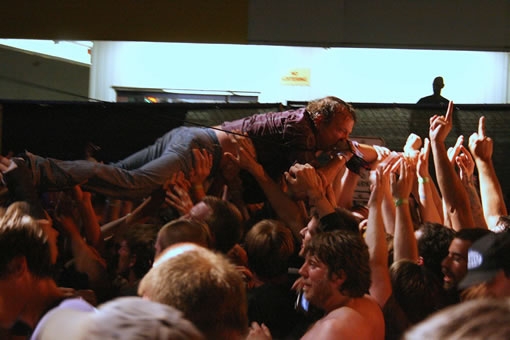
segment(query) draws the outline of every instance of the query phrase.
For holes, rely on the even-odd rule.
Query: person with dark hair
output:
[[[454,237],[454,231],[438,223],[432,223],[428,222],[420,226],[416,232],[416,236],[418,247],[418,253],[422,262],[423,260],[423,265],[430,269],[436,276],[442,280],[443,276],[441,268],[441,264],[443,260],[448,254],[448,249]]]
[[[294,308],[295,294],[291,289],[292,283],[287,275],[289,264],[289,259],[294,252],[294,241],[291,231],[281,222],[274,220],[262,220],[252,227],[245,237],[244,247],[247,254],[249,267],[260,284],[247,291],[248,299],[248,314],[249,320],[264,324],[270,329],[273,336],[279,339],[287,338],[297,323],[301,323],[301,317]]]
[[[431,314],[446,306],[447,302],[446,297],[442,289],[440,280],[429,270],[425,266],[421,266],[414,262],[407,260],[401,260],[392,264],[390,268],[390,274],[392,287],[394,298],[405,314],[406,318],[410,325],[417,323],[421,321]]]
[[[381,310],[377,303],[371,297],[367,295],[371,284],[368,249],[361,237],[357,234],[345,231],[336,231],[317,234],[305,248],[306,261],[299,271],[303,278],[305,296],[308,301],[325,312],[325,316],[321,319],[304,335],[303,339],[332,339],[345,338],[368,339],[384,339],[384,322]]]
[[[420,99],[417,103],[418,104],[431,104],[444,106],[448,105],[449,101],[449,100],[441,96],[441,92],[444,87],[444,82],[443,77],[439,76],[433,80],[433,95],[427,96]]]
[[[118,289],[117,296],[136,296],[138,285],[143,276],[151,269],[155,254],[155,248],[154,246],[157,233],[157,226],[153,225],[133,224],[124,230],[120,235],[115,236],[118,249],[116,258],[117,262],[115,267],[116,277],[114,281],[114,286]]]
[[[240,242],[244,232],[244,228],[241,214],[237,208],[231,203],[213,196],[206,196],[199,202],[193,206],[189,213],[183,217],[203,222],[208,226],[211,237],[211,247],[225,254],[236,244]]]

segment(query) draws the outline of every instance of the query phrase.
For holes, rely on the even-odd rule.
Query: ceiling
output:
[[[510,51],[510,1],[502,0],[303,0],[147,0],[88,0],[54,0],[36,1],[20,0],[1,2],[0,38],[14,38],[68,40],[108,40],[251,44],[274,44],[278,45],[376,47]]]

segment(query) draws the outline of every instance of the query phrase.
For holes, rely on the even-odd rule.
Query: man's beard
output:
[[[305,293],[305,298],[313,305],[319,308],[323,308],[328,299],[332,296],[331,288],[327,279],[324,279],[317,282],[314,286],[311,291],[307,290]]]

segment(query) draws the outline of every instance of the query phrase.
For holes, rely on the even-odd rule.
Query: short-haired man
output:
[[[248,324],[245,288],[241,273],[223,256],[189,242],[169,247],[156,261],[153,267],[141,281],[138,294],[153,301],[173,306],[183,312],[185,317],[190,320],[209,340],[243,340],[248,330]]]
[[[368,248],[359,235],[346,231],[335,231],[322,233],[315,235],[306,246],[304,251],[306,259],[299,272],[303,278],[303,290],[306,298],[310,303],[324,311],[326,315],[321,319],[304,335],[303,339],[337,339],[341,338],[352,339],[384,339],[384,321],[382,311],[376,302],[367,295],[371,283]]]
[[[211,248],[219,251],[225,254],[233,248],[235,244],[240,243],[244,230],[242,216],[236,206],[228,201],[212,196],[205,196],[202,200],[193,206],[185,218],[189,218],[206,224],[209,230],[211,238]]]

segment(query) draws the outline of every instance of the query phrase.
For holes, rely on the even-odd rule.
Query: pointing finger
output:
[[[451,122],[452,121],[453,113],[453,108],[454,106],[453,101],[450,101],[448,105],[448,110],[447,108],[446,116],[445,118],[447,122]]]
[[[485,117],[483,116],[481,117],[480,117],[478,130],[478,134],[480,138],[485,138]]]

